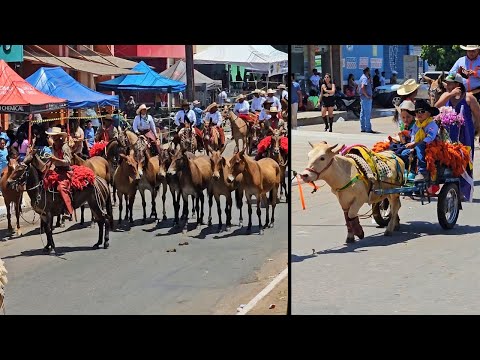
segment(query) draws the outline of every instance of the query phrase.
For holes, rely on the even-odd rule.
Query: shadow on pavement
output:
[[[94,250],[93,247],[93,243],[92,246],[85,246],[66,247],[62,246],[63,247],[57,247],[56,250],[56,254],[52,254],[52,256],[60,256],[70,252],[85,251],[90,251]],[[10,259],[20,257],[42,256],[51,255],[49,254],[44,253],[42,248],[39,249],[22,251],[20,254],[7,256],[2,259]],[[98,250],[102,250],[103,248],[102,247]]]

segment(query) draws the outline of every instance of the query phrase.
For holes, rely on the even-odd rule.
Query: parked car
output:
[[[400,103],[400,96],[396,93],[401,84],[390,85],[380,86],[376,88],[374,92],[373,97],[374,104],[378,104],[376,105],[387,108],[391,108]],[[429,99],[429,84],[425,81],[424,81],[422,76],[420,76],[420,86],[418,90],[417,97],[419,99]],[[441,75],[442,71],[430,71],[423,74],[423,75],[435,80]],[[443,73],[448,74],[448,71]]]

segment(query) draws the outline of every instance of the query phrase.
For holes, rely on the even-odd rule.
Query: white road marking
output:
[[[237,315],[243,315],[247,314],[250,310],[252,310],[255,305],[269,293],[274,289],[277,284],[285,278],[288,274],[288,267],[287,267],[270,283],[259,293],[245,306],[243,307],[241,311],[237,312],[236,316]]]

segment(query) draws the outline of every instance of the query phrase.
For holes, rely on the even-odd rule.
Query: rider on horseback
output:
[[[64,202],[67,211],[69,215],[72,215],[74,211],[71,201],[70,194],[70,178],[69,174],[71,161],[71,151],[67,141],[65,141],[67,137],[67,133],[63,132],[60,127],[53,127],[51,132],[46,131],[46,134],[50,136],[53,142],[53,154],[50,158],[51,165],[55,166],[54,170],[58,175],[58,181],[57,190],[60,194]]]
[[[204,119],[205,124],[209,123],[208,128],[210,128],[210,123],[216,124],[220,137],[219,142],[220,140],[220,148],[224,148],[223,147],[225,143],[225,138],[224,129],[220,126],[222,126],[222,118],[221,114],[218,110],[218,107],[216,102],[214,102],[207,107],[205,111],[207,113]],[[207,130],[207,127],[204,129]]]
[[[267,135],[268,135],[265,139],[264,143],[269,144],[271,140],[271,136],[274,134],[274,130],[276,129],[280,130],[280,135],[287,133],[285,128],[284,130],[284,121],[278,118],[279,111],[274,105],[267,111],[270,115],[270,118],[265,121],[265,127],[267,130]],[[260,146],[260,143],[258,149],[255,160],[258,160],[262,158],[264,154],[268,147]],[[281,147],[281,151],[286,155],[288,154],[288,148]]]
[[[261,91],[262,90],[257,89],[253,91],[254,97],[252,100],[251,109],[252,112],[259,114],[262,110],[262,106],[265,101],[265,99],[264,97],[260,97]]]
[[[142,104],[136,111],[137,115],[134,120],[133,125],[133,131],[138,135],[144,135],[151,143],[155,144],[156,149],[158,154],[162,153],[161,152],[160,142],[157,136],[156,131],[156,127],[152,116],[147,114],[147,110],[151,108],[147,108],[145,104]]]
[[[276,94],[275,90],[272,89],[268,89],[267,92],[267,101],[269,101],[273,103],[273,106],[275,106],[281,114],[282,108],[282,106],[280,100],[279,101],[278,97],[274,96]]]
[[[248,102],[249,101],[245,101],[245,96],[241,93],[237,98],[237,102],[235,105],[234,109],[234,113],[239,117],[243,119],[249,123],[253,122],[249,114],[250,106]]]
[[[203,120],[202,115],[203,117],[203,111],[200,107],[200,101],[196,100],[194,100],[192,104],[193,104],[193,110],[195,114],[196,118],[195,127],[201,131],[203,131]]]
[[[178,132],[187,125],[190,127],[194,126],[196,136],[201,139],[203,136],[202,131],[195,126],[196,120],[196,116],[194,111],[190,109],[190,105],[187,100],[183,100],[181,104],[182,108],[183,109],[179,110],[175,116],[175,123],[178,129]]]
[[[111,140],[119,138],[118,137],[118,131],[113,125],[113,121],[112,116],[111,114],[107,114],[103,119],[102,117],[102,126],[97,132],[95,136],[95,141],[98,142],[105,141],[103,142],[107,143]]]

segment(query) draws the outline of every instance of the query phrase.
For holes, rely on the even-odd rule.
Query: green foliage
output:
[[[438,70],[442,70],[449,71],[456,61],[461,57],[466,55],[465,50],[462,50],[459,45],[422,45],[421,58],[428,61],[429,65],[434,65]]]

